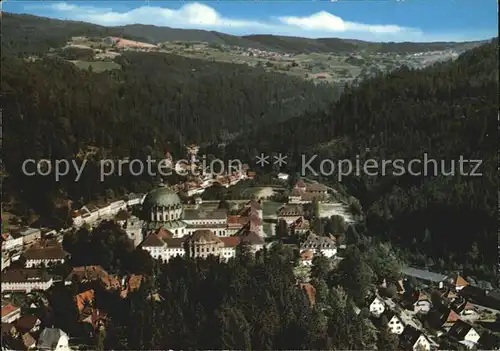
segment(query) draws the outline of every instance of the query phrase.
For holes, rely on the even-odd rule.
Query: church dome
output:
[[[148,210],[158,206],[159,207],[163,206],[168,208],[172,208],[181,207],[182,205],[181,199],[179,197],[175,192],[168,188],[164,187],[159,188],[155,189],[148,193],[144,200],[143,205],[143,209]]]

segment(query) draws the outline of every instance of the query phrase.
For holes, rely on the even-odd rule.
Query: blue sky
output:
[[[216,30],[221,32],[238,35],[249,34],[275,34],[308,37],[333,37],[380,41],[455,41],[474,40],[490,38],[498,35],[497,4],[496,0],[387,0],[371,1],[367,0],[315,1],[230,1],[193,2],[155,1],[144,2],[124,1],[34,2],[10,0],[2,5],[5,12],[26,13],[53,18],[79,20],[103,25],[112,26],[139,23],[182,28]]]

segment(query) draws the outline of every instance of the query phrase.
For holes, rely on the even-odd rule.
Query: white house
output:
[[[53,279],[48,275],[39,269],[32,269],[29,268],[25,269],[9,269],[2,272],[1,288],[2,292],[23,292],[28,293],[37,290],[47,290],[53,285]]]
[[[142,202],[144,195],[142,194],[128,194],[126,198],[126,205],[129,206],[133,206],[140,205]]]
[[[39,350],[49,350],[66,351],[70,351],[69,342],[69,337],[65,332],[60,329],[56,328],[45,328],[41,333],[39,337],[37,345]]]
[[[120,210],[125,209],[126,209],[127,205],[127,203],[126,202],[122,200],[118,200],[113,202],[109,205],[111,214],[115,214],[118,213]]]
[[[389,321],[388,324],[389,331],[394,334],[401,335],[403,332],[405,328],[405,326],[402,320],[401,320],[395,313]]]
[[[413,350],[416,351],[430,351],[431,349],[431,343],[429,339],[424,335],[426,334],[421,333],[420,335],[413,345]]]
[[[102,205],[104,206],[99,207],[98,212],[98,217],[100,218],[104,216],[110,215],[111,213],[111,207],[108,203],[107,205]]]
[[[23,245],[27,246],[31,244],[36,241],[41,239],[41,230],[36,228],[26,228],[20,232],[21,237],[22,235]]]
[[[405,349],[409,348],[415,351],[431,351],[431,341],[420,331],[412,327],[407,326],[401,335],[401,340],[403,345]]]
[[[218,256],[225,261],[236,256],[236,248],[242,240],[249,243],[253,253],[263,248],[264,242],[257,234],[250,232],[243,236],[219,237],[209,230],[199,230],[190,235],[180,238],[172,237],[172,234],[167,231],[161,229],[156,233],[151,234],[139,245],[142,249],[148,251],[153,258],[168,261],[177,256],[187,256],[186,250],[190,250],[191,255],[198,257],[205,257],[211,254]],[[188,246],[186,240],[189,240]]]
[[[281,180],[287,181],[289,179],[289,175],[285,173],[278,173],[278,179]]]
[[[329,258],[334,257],[337,253],[337,248],[335,240],[333,238],[320,236],[310,233],[304,243],[302,243],[300,247],[300,251],[305,251],[309,250],[315,253],[321,252],[325,256]]]
[[[182,220],[187,226],[186,230],[186,234],[190,235],[199,230],[210,230],[214,232],[217,236],[227,236],[228,218],[226,211],[206,211],[195,209],[192,210],[186,209],[183,214],[183,218]]]
[[[47,240],[42,242],[40,242],[27,249],[23,254],[26,260],[25,266],[28,268],[37,267],[43,264],[46,267],[53,264],[64,263],[66,258],[67,254],[62,248],[60,244],[55,240]]]
[[[172,258],[177,256],[181,257],[185,255],[185,249],[183,245],[183,238],[176,238],[168,237],[161,232],[151,234],[147,236],[145,240],[140,244],[141,248],[149,252],[152,258],[156,259],[160,259],[166,262]]]
[[[415,313],[423,314],[427,314],[430,310],[432,308],[432,304],[429,298],[424,294],[419,294],[417,301],[413,304]]]
[[[304,266],[310,266],[312,265],[312,261],[314,254],[311,250],[305,250],[300,253],[300,264]]]
[[[142,234],[144,222],[136,217],[132,216],[132,217],[128,219],[124,226],[125,227],[125,231],[130,240],[134,241],[134,246],[136,247],[142,242],[143,238],[143,234]]]
[[[382,299],[377,296],[375,296],[369,306],[369,310],[370,312],[373,316],[378,318],[379,317],[383,314],[386,308],[385,309],[385,305]]]
[[[479,318],[481,316],[480,315],[475,306],[469,303],[466,303],[464,307],[460,312],[460,317],[464,320],[475,320]]]
[[[4,252],[14,250],[21,249],[23,245],[23,236],[17,233],[3,233],[2,236],[2,245],[1,249],[3,253]]]
[[[11,258],[7,255],[6,254],[2,254],[1,267],[1,271],[2,271],[10,266],[11,262]]]
[[[299,204],[286,204],[277,211],[277,216],[278,220],[285,220],[287,223],[289,225],[295,222],[301,217],[303,217],[304,213],[303,207]]]
[[[448,330],[448,335],[460,341],[465,341],[471,343],[477,344],[480,338],[479,333],[469,324],[463,321],[459,320]]]
[[[90,224],[91,224],[95,222],[99,219],[99,211],[98,209],[94,209],[91,211],[86,207],[85,207],[80,210],[82,213],[81,217],[82,219],[81,225],[85,224],[83,223]]]

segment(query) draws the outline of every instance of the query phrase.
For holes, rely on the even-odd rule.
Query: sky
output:
[[[146,24],[176,28],[213,30],[234,35],[261,34],[271,34],[314,38],[323,37],[347,38],[374,41],[418,41],[422,42],[435,41],[462,41],[487,39],[498,35],[498,23],[497,0],[346,0],[286,1],[282,0],[268,1],[258,0],[236,1],[232,0],[203,2],[154,1],[138,2],[125,0],[108,2],[102,1],[54,2],[8,0],[3,5],[4,12],[24,13],[53,18],[83,21],[108,26],[117,26],[129,24]]]

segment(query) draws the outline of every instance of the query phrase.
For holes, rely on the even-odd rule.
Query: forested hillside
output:
[[[149,189],[140,182],[151,182],[150,177],[110,179],[108,183],[100,183],[97,174],[87,165],[85,174],[78,184],[74,184],[74,177],[68,176],[59,183],[49,178],[24,177],[21,173],[21,163],[27,159],[71,159],[82,156],[91,146],[96,158],[145,157],[160,158],[168,150],[180,159],[183,145],[190,142],[203,143],[218,143],[253,126],[284,120],[300,114],[306,110],[324,107],[326,102],[336,98],[338,94],[335,88],[327,85],[317,85],[283,75],[267,73],[262,69],[232,64],[216,63],[157,53],[128,52],[116,59],[122,68],[118,70],[96,73],[78,69],[72,64],[59,59],[46,58],[30,62],[14,58],[4,58],[2,62],[2,101],[5,133],[4,137],[5,165],[8,176],[4,188],[4,199],[21,197],[25,212],[31,209],[37,212],[49,209],[54,197],[69,197],[75,200],[87,201],[99,194],[103,195],[106,189],[136,191]]]
[[[496,244],[497,218],[497,183],[498,45],[496,41],[465,53],[456,62],[439,64],[421,71],[403,68],[393,73],[365,81],[355,88],[348,88],[339,100],[323,113],[310,114],[278,124],[273,128],[261,128],[247,134],[228,149],[239,155],[248,154],[248,159],[256,152],[285,152],[296,161],[289,167],[291,172],[300,171],[300,155],[304,153],[311,155],[318,153],[324,158],[355,160],[357,154],[363,159],[389,160],[422,158],[424,151],[437,160],[458,160],[461,155],[466,159],[482,159],[483,163],[481,167],[482,177],[452,176],[356,176],[344,177],[341,183],[350,194],[359,198],[366,214],[368,231],[371,235],[389,238],[407,248],[415,262],[440,268],[461,268],[452,262],[465,262],[464,271],[492,276],[497,256]],[[330,183],[338,183],[336,175],[328,178]]]
[[[100,37],[113,36],[155,44],[167,41],[203,41],[211,44],[235,46],[293,53],[310,52],[340,52],[349,53],[366,50],[374,52],[410,53],[452,49],[461,50],[476,46],[479,42],[455,43],[451,42],[421,43],[380,43],[332,38],[313,39],[267,35],[236,36],[213,31],[181,29],[138,24],[113,27],[106,27],[83,22],[65,21],[29,15],[2,13],[2,55],[27,55],[45,53],[51,48],[58,48],[63,46],[74,36]]]

